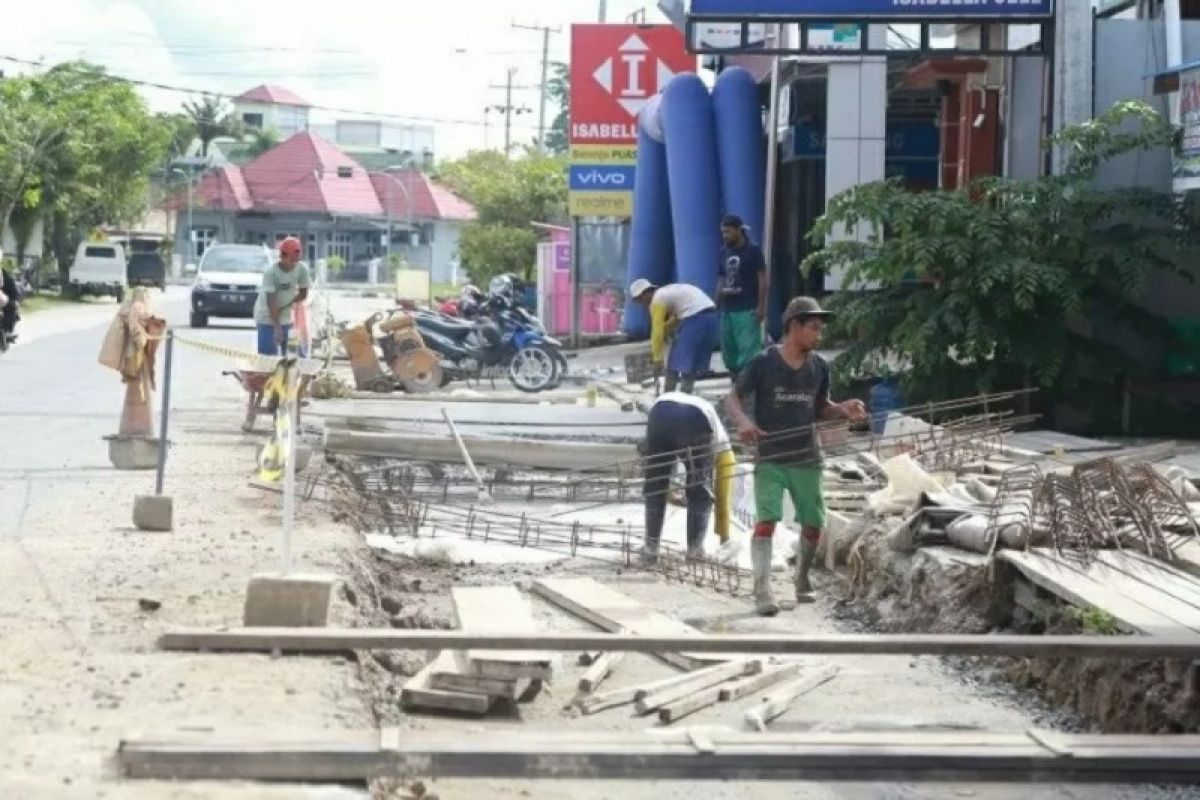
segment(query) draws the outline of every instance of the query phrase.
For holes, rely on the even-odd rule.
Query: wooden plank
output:
[[[633,599],[590,578],[574,579],[541,579],[533,581],[532,592],[607,631],[651,636],[656,635],[687,636],[700,634],[696,629],[667,615],[647,608]],[[665,651],[654,655],[676,667],[690,671],[718,659],[691,654]]]
[[[462,651],[446,651],[454,661],[453,671],[435,671],[431,677],[430,684],[432,688],[446,691],[482,694],[515,701],[527,691],[531,683],[530,679],[511,679],[495,678],[473,674],[468,659]]]
[[[404,685],[401,695],[401,706],[407,710],[414,709],[449,711],[479,716],[486,714],[492,705],[492,699],[486,695],[435,689],[430,685],[432,676],[436,672],[452,672],[456,666],[452,653],[442,652]]]
[[[1173,620],[1177,624],[1200,632],[1200,606],[1181,599],[1180,595],[1187,597],[1196,590],[1194,586],[1173,586],[1172,576],[1159,570],[1153,565],[1140,564],[1118,553],[1106,553],[1102,551],[1097,558],[1086,566],[1087,575],[1131,600],[1138,602]]]
[[[488,586],[484,587],[456,587],[452,589],[455,617],[459,627],[472,633],[487,634],[501,630],[518,633],[536,635],[540,630],[533,617],[532,609],[527,599],[514,586]],[[552,678],[552,664],[556,657],[554,653],[536,650],[469,650],[466,654],[469,668],[476,674],[488,677],[510,680],[525,678],[546,680]]]
[[[390,776],[436,775],[442,778],[486,778],[760,780],[855,782],[897,781],[1159,783],[1200,783],[1200,750],[1190,737],[1167,736],[1119,737],[1114,741],[1103,735],[1056,735],[1051,749],[1027,734],[936,734],[913,732],[879,734],[787,734],[704,731],[702,737],[680,730],[654,733],[573,734],[560,731],[531,734],[401,734],[384,744],[378,731],[319,737],[272,738],[259,733],[252,738],[228,739],[215,734],[162,739],[126,738],[120,742],[116,758],[123,774],[132,778],[187,780],[246,780],[350,782]]]
[[[631,703],[653,692],[684,683],[692,679],[695,673],[689,672],[679,675],[675,675],[649,683],[616,689],[589,697],[576,700],[575,705],[586,715],[610,708]]]
[[[745,713],[745,721],[753,729],[765,732],[767,723],[785,713],[796,699],[833,679],[839,673],[839,667],[831,666],[814,675],[802,677],[780,687],[759,703],[748,708]]]
[[[817,635],[737,634],[682,636],[651,636],[593,633],[545,633],[535,636],[502,633],[481,635],[461,631],[370,628],[253,627],[221,629],[173,629],[159,636],[158,644],[163,650],[194,651],[321,653],[373,650],[512,649],[530,648],[576,652],[581,650],[653,653],[686,649],[707,653],[773,655],[957,655],[1005,657],[1200,659],[1200,636],[1182,628],[1157,636],[1038,635],[984,634],[821,634]]]
[[[1200,542],[1188,538],[1173,546],[1173,551],[1177,566],[1191,575],[1200,577]]]
[[[614,653],[603,653],[596,659],[581,678],[578,685],[579,691],[586,693],[592,693],[599,684],[608,677],[623,658],[623,653],[618,652]]]
[[[1031,581],[1078,606],[1103,610],[1132,630],[1153,635],[1170,635],[1190,630],[1182,627],[1169,617],[1095,580],[1072,566],[1037,551],[1000,550],[998,557],[1013,564]]]
[[[791,663],[767,668],[761,674],[749,676],[724,686],[720,687],[720,701],[735,701],[757,693],[774,684],[793,677],[797,675],[803,666],[798,663]]]
[[[668,725],[698,711],[716,704],[721,700],[722,687],[714,686],[699,691],[658,708],[658,719],[661,724]],[[712,748],[705,747],[710,753]]]
[[[640,715],[645,715],[663,706],[686,697],[698,691],[709,688],[733,678],[756,674],[762,670],[762,662],[757,659],[747,661],[733,661],[695,672],[686,679],[675,684],[635,698],[635,710]]]

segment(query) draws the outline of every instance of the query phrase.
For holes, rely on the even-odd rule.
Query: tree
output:
[[[1100,163],[1123,153],[1172,145],[1176,131],[1152,109],[1139,101],[1118,104],[1097,119],[1064,130],[1053,140],[1070,158],[1064,174],[1025,181],[989,177],[962,191],[908,192],[895,181],[857,187],[835,198],[809,235],[818,247],[839,227],[874,231],[866,240],[833,242],[805,259],[804,269],[843,270],[847,283],[875,283],[877,291],[845,293],[831,304],[841,315],[836,329],[856,339],[839,359],[838,367],[858,374],[885,361],[905,363],[909,388],[918,395],[945,396],[966,387],[954,382],[965,377],[979,390],[1038,384],[1052,397],[1067,397],[1085,375],[1102,385],[1119,373],[1145,372],[1145,361],[1111,343],[1101,346],[1086,332],[1093,320],[1161,334],[1165,323],[1137,306],[1144,280],[1151,272],[1164,269],[1182,274],[1181,236],[1191,237],[1193,226],[1181,223],[1172,197],[1139,188],[1097,189],[1093,180]]]
[[[561,222],[566,220],[566,158],[538,153],[534,148],[528,148],[520,158],[509,159],[497,151],[477,151],[457,160],[440,165],[438,179],[475,206],[478,218],[464,226],[459,249],[463,265],[477,282],[498,274],[513,272],[530,279],[535,265],[537,236],[531,225],[535,222]]]
[[[125,224],[139,217],[147,205],[150,172],[160,168],[170,140],[170,129],[148,112],[143,101],[128,83],[110,78],[101,67],[78,61],[56,65],[44,74],[11,79],[0,83],[0,163],[0,220],[7,220],[19,203],[25,211],[40,213],[49,222],[47,235],[61,265],[66,261],[83,234],[106,223]]]
[[[157,121],[169,131],[168,157],[172,160],[186,156],[192,143],[197,137],[197,129],[195,123],[188,114],[176,112],[172,113],[161,112],[155,115]]]
[[[253,130],[250,135],[250,140],[246,148],[246,154],[248,158],[253,159],[263,154],[277,146],[280,142],[280,136],[277,130],[273,128],[258,130]]]
[[[548,83],[548,95],[559,109],[546,135],[546,148],[551,154],[567,154],[569,147],[570,85],[569,80],[569,65],[561,62],[551,64],[552,76]]]
[[[199,101],[189,101],[184,104],[185,113],[189,116],[195,126],[197,136],[201,142],[201,156],[207,157],[210,144],[215,139],[222,136],[239,136],[244,128],[241,122],[227,112],[222,98],[205,94]]]

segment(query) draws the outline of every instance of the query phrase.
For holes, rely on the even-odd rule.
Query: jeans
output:
[[[291,329],[290,325],[281,326],[283,337],[282,344],[276,344],[275,340],[274,325],[257,323],[257,351],[259,355],[268,356],[287,356],[287,344]]]
[[[646,520],[646,542],[648,550],[656,550],[661,536],[672,469],[677,461],[683,461],[686,472],[687,521],[687,545],[689,550],[700,548],[707,532],[713,503],[712,486],[713,459],[711,430],[706,416],[701,410],[693,406],[661,400],[651,408],[647,426],[645,473],[643,490]]]

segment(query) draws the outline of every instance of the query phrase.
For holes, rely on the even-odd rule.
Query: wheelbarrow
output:
[[[256,418],[261,415],[272,416],[273,412],[264,402],[265,385],[273,375],[273,371],[265,371],[242,368],[234,371],[223,371],[221,375],[232,376],[247,393],[246,416],[240,429],[248,433],[253,432]],[[300,361],[297,389],[297,402],[301,405],[297,410],[297,423],[298,423],[309,384],[315,376],[319,363]]]

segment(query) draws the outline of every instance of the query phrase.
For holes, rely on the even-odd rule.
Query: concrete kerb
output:
[[[244,610],[244,627],[326,627],[328,623],[333,590],[337,580],[336,576],[325,574],[298,574],[264,573],[253,576],[248,585]]]

